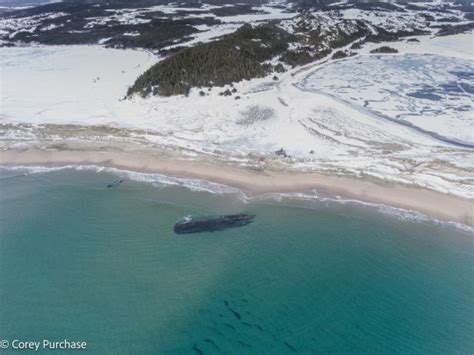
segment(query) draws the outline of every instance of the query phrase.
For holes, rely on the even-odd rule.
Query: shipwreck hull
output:
[[[190,219],[181,221],[175,224],[174,228],[174,232],[178,234],[184,234],[204,232],[220,231],[225,229],[232,228],[241,227],[247,225],[253,221],[254,215],[239,214],[237,215],[231,215],[217,216],[195,219],[190,218]]]

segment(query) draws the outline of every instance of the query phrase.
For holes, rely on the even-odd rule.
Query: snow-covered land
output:
[[[156,62],[157,58],[145,51],[128,51],[103,48],[99,46],[33,46],[29,47],[0,48],[1,78],[0,96],[2,100],[1,115],[2,120],[41,123],[114,124],[127,124],[128,114],[121,111],[120,99],[125,95],[127,88],[143,71]],[[135,125],[130,121],[130,126]]]
[[[473,118],[474,72],[471,60],[433,55],[404,55],[402,56],[359,56],[325,66],[307,77],[303,88],[329,94],[384,116],[407,123],[445,139],[474,147],[474,122]]]
[[[440,85],[449,80],[457,65],[462,65],[462,79],[472,86],[472,58],[459,62],[446,57],[441,60],[451,65],[437,65],[432,78],[426,66],[413,77],[406,70],[403,87],[398,86],[395,76],[415,58],[433,58],[429,57],[398,57],[364,56],[327,63],[316,63],[282,73],[276,81],[269,77],[234,84],[239,98],[218,95],[224,88],[213,88],[201,96],[198,89],[191,91],[189,97],[179,96],[123,99],[126,91],[138,75],[159,60],[148,52],[142,51],[105,49],[98,46],[70,46],[54,47],[31,46],[0,49],[1,83],[1,98],[2,146],[7,147],[39,141],[37,134],[45,124],[121,127],[130,131],[126,138],[155,146],[180,149],[190,154],[203,153],[210,157],[259,166],[278,166],[293,170],[314,170],[332,173],[374,177],[426,187],[474,199],[474,157],[472,149],[449,143],[413,128],[377,116],[376,110],[390,116],[398,108],[401,115],[420,111],[422,98],[406,95],[418,91],[420,78],[430,85]],[[454,109],[443,110],[442,117],[413,122],[425,130],[435,132],[444,137],[453,137],[472,142],[472,118]],[[422,42],[403,46],[404,51],[422,53],[434,47],[428,38]],[[460,97],[455,95],[456,104],[471,105],[473,93],[465,90]],[[445,91],[442,96],[437,91],[432,93],[442,97],[440,102],[433,102],[440,111],[445,102],[451,102],[451,94]],[[386,113],[383,107],[372,106],[375,96],[379,95],[390,104]],[[351,70],[358,61],[367,62],[372,75],[360,70]],[[466,34],[442,38],[448,42],[464,43]],[[342,75],[348,81],[345,93],[337,79]],[[397,96],[383,96],[386,88],[397,91]],[[274,154],[280,147],[284,149],[289,158]],[[460,46],[460,57],[466,57],[466,46]],[[358,105],[366,100],[372,112]],[[107,139],[114,140],[112,129]],[[307,84],[318,90],[308,91]],[[423,65],[434,65],[432,59]],[[62,139],[53,135],[48,140]],[[344,102],[355,97],[351,104]],[[340,100],[341,94],[348,95]]]

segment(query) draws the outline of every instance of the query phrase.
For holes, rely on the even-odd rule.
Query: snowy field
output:
[[[354,105],[350,105],[329,95],[302,89],[305,79],[339,66],[343,61],[326,65],[314,64],[282,74],[276,82],[270,77],[237,83],[235,87],[240,98],[219,96],[224,88],[214,88],[201,97],[197,88],[187,97],[180,96],[124,99],[124,95],[137,76],[159,59],[144,51],[106,49],[98,46],[63,46],[53,47],[32,46],[0,49],[1,84],[0,136],[2,148],[65,139],[48,124],[64,125],[73,124],[86,126],[88,134],[67,138],[67,140],[134,141],[154,147],[179,150],[191,157],[201,153],[213,158],[262,168],[281,167],[291,170],[317,171],[375,177],[391,181],[417,185],[474,199],[474,150],[453,145],[397,123],[375,117]],[[470,139],[468,129],[473,126],[467,115],[466,122],[449,128],[437,125],[426,127],[444,134]],[[319,90],[325,91],[335,79],[332,73],[327,77],[321,77]],[[430,85],[438,84],[438,77],[449,78],[451,66],[446,66],[445,77],[438,73]],[[420,88],[406,85],[398,95],[415,92]],[[104,130],[102,126],[126,129],[127,134]],[[282,147],[290,157],[282,157],[275,154]],[[458,111],[453,109],[448,112],[456,123]],[[360,57],[348,60],[379,60],[375,58]],[[354,87],[362,86],[360,95],[365,95],[362,84],[353,82]],[[386,83],[391,85],[395,79],[391,73]],[[407,109],[401,102],[399,115]],[[373,86],[380,92],[382,84]]]
[[[432,55],[376,56],[372,55],[352,58],[327,65],[308,76],[303,86],[306,89],[327,93],[348,102],[367,109],[372,112],[414,125],[448,140],[474,145],[474,120],[472,116],[474,93],[474,70],[472,60]]]
[[[126,51],[103,48],[99,46],[31,46],[27,47],[0,48],[1,83],[0,94],[2,101],[0,116],[2,120],[8,120],[38,123],[43,122],[63,122],[83,124],[126,124],[127,118],[122,116],[117,118],[115,110],[119,101],[125,94],[128,88],[140,74],[157,61],[155,57],[144,51]]]

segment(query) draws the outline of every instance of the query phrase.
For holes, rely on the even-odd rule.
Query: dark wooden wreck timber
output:
[[[255,215],[239,214],[229,215],[203,217],[199,218],[187,217],[175,224],[174,229],[175,233],[180,234],[197,233],[201,232],[218,231],[226,229],[244,226],[252,222]]]
[[[119,179],[115,180],[111,183],[107,185],[107,188],[115,188],[119,186],[123,183],[124,180],[122,179]]]

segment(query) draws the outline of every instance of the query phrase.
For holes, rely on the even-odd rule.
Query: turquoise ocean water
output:
[[[106,189],[105,185],[118,177],[110,172],[77,171],[70,169],[47,173],[25,174],[18,171],[2,170],[0,182],[0,339],[86,341],[88,352],[102,354],[158,353],[163,354],[290,354],[352,353],[367,354],[401,353],[406,354],[470,354],[474,352],[474,239],[470,232],[427,221],[417,221],[387,214],[358,204],[344,204],[325,201],[302,201],[290,198],[244,201],[235,194],[219,194],[191,190],[182,186],[169,186],[127,180],[118,189]],[[202,215],[243,212],[256,214],[255,222],[247,227],[219,232],[177,236],[171,231],[175,221],[187,214]]]

